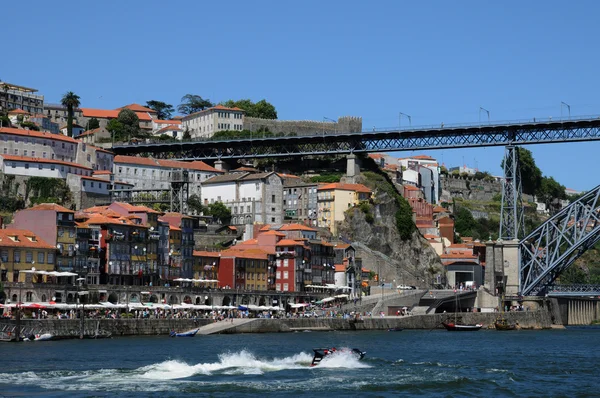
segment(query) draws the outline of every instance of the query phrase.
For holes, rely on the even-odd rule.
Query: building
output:
[[[29,271],[33,268],[38,271],[54,271],[56,247],[42,239],[31,231],[24,229],[8,228],[6,229],[0,229],[0,280],[3,282],[24,282],[26,274],[19,271]],[[27,299],[27,294],[22,301],[33,301]]]
[[[441,194],[440,175],[440,168],[436,159],[426,155],[418,155],[410,157],[398,159],[398,164],[402,172],[402,178],[403,182],[412,184],[423,190],[424,196],[429,203],[436,204],[439,202],[439,198]]]
[[[34,123],[40,127],[41,131],[48,132],[52,134],[59,134],[59,124],[52,121],[50,117],[48,117],[43,114],[35,114],[29,117],[30,122]]]
[[[57,178],[66,179],[69,174],[84,176],[91,176],[92,172],[92,168],[84,167],[77,163],[55,160],[12,155],[0,155],[0,168],[5,175],[14,175],[40,177]]]
[[[5,82],[0,82],[0,109],[5,110],[20,109],[32,114],[43,113],[44,105],[44,97],[41,95],[37,95],[38,90],[36,89],[16,85]]]
[[[99,128],[88,130],[75,137],[83,143],[93,145],[98,143],[107,141],[111,139],[111,133],[103,127],[99,127]]]
[[[171,229],[179,229],[180,237],[173,237],[172,241],[173,245],[171,247],[173,251],[172,256],[176,257],[180,257],[181,269],[181,277],[186,278],[192,278],[193,274],[193,254],[194,242],[193,219],[192,217],[178,213],[166,213],[159,219],[168,223]]]
[[[133,184],[135,189],[150,189],[169,190],[174,176],[173,172],[182,170],[187,171],[190,183],[189,188],[189,194],[201,195],[201,184],[213,177],[222,174],[223,172],[212,167],[201,161],[196,161],[188,162],[147,158],[132,156],[123,156],[119,155],[114,158],[114,174],[116,179]]]
[[[156,111],[138,104],[130,104],[113,110],[109,110],[89,108],[81,108],[81,115],[78,119],[79,125],[87,126],[90,120],[94,118],[98,120],[101,127],[105,128],[110,121],[117,118],[121,110],[126,108],[135,112],[139,119],[139,125],[140,129],[150,132],[152,129],[152,120],[156,118]]]
[[[267,276],[269,273],[269,254],[261,249],[254,248],[241,251],[239,250],[226,250],[221,253],[218,277],[219,282],[219,286],[234,289],[238,289],[256,291],[267,291],[269,283]]]
[[[55,262],[57,271],[74,271],[76,234],[76,229],[73,211],[53,203],[44,203],[19,211],[15,213],[11,224],[11,228],[24,229],[31,231],[41,239],[56,248],[56,260]]]
[[[73,123],[72,130],[72,138],[76,138],[82,134],[85,130],[85,128],[77,123]],[[61,126],[59,130],[60,130],[60,133],[66,136],[68,136],[68,127],[65,123],[65,125]]]
[[[218,202],[222,203],[230,209],[232,216],[231,224],[235,225],[260,223],[265,224],[281,224],[283,220],[283,180],[277,172],[255,173],[243,172],[226,174],[210,178],[202,183],[202,199],[205,205]]]
[[[44,114],[55,123],[59,126],[66,125],[68,120],[68,108],[61,104],[46,103],[44,106]],[[74,108],[73,111],[73,123],[79,123],[79,119],[81,119],[82,113],[81,108]]]
[[[176,126],[181,128],[182,122],[180,119],[166,120],[157,119],[153,119],[152,122],[152,134],[156,135],[157,132],[162,129],[169,126]]]
[[[291,178],[284,174],[283,201],[283,208],[285,219],[296,221],[305,225],[317,226],[317,217],[318,213],[317,198],[317,193],[318,183],[305,183],[299,177]]]
[[[218,279],[219,275],[221,252],[203,251],[197,251],[193,250],[193,279],[202,280],[207,282],[200,282],[202,287],[207,287],[214,288],[218,287],[219,280]]]
[[[216,132],[221,131],[235,130],[242,131],[244,124],[244,110],[237,108],[228,108],[221,105],[216,106],[197,112],[193,113],[182,118],[182,131],[188,131],[192,139],[212,137]]]
[[[337,229],[336,223],[344,220],[344,213],[351,207],[358,204],[362,201],[369,200],[371,196],[371,190],[365,186],[360,184],[331,183],[320,186],[317,191],[318,215],[318,226],[324,228],[328,228],[335,236]]]

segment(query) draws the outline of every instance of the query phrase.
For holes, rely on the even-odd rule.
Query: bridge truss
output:
[[[380,130],[358,133],[317,134],[308,136],[260,137],[226,140],[209,140],[168,143],[144,143],[115,145],[112,150],[119,155],[135,155],[165,159],[199,160],[241,159],[314,155],[340,154],[456,148],[533,144],[600,140],[600,117],[588,117],[566,121],[522,122],[514,122],[491,125],[466,125],[400,130]]]
[[[548,288],[547,294],[550,296],[600,296],[600,285],[584,284],[578,284],[574,285],[555,285]]]
[[[520,295],[545,295],[557,277],[588,249],[600,241],[600,186],[597,186],[579,199],[563,209],[522,240],[519,246],[520,256],[519,270],[520,274]]]

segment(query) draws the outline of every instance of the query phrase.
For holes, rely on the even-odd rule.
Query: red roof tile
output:
[[[277,230],[282,231],[297,231],[301,230],[302,231],[307,231],[316,232],[316,229],[314,229],[305,225],[294,223],[290,223],[292,224],[285,224]]]
[[[55,249],[54,246],[49,244],[37,236],[32,232],[28,230],[8,228],[6,229],[0,229],[0,247],[12,247],[17,248],[21,247],[26,248],[51,249]],[[14,241],[11,237],[15,238]]]
[[[300,246],[304,244],[301,242],[290,239],[282,239],[275,245],[278,246]]]
[[[158,113],[153,109],[149,108],[136,103],[135,103],[120,107],[122,108],[117,108],[119,111],[126,108],[131,110],[137,113],[138,112]]]
[[[66,208],[55,203],[42,203],[32,207],[24,209],[25,210],[53,210],[59,212],[63,212],[74,213],[74,211]]]
[[[335,183],[330,183],[319,187],[318,190],[342,190],[359,192],[366,193],[371,193],[372,191],[367,187],[361,184],[357,184]]]
[[[4,127],[0,129],[0,133],[7,134],[22,136],[26,136],[38,138],[42,138],[54,140],[67,142],[77,144],[78,141],[70,137],[65,136],[61,134],[53,134],[49,133],[30,130],[25,130],[13,128]]]

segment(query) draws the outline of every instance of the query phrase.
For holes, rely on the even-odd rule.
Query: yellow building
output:
[[[335,236],[337,228],[336,222],[344,221],[344,214],[348,209],[358,204],[362,201],[369,200],[371,196],[371,190],[365,186],[360,184],[331,183],[319,187],[317,195],[318,215],[318,226],[324,228],[328,228]]]
[[[218,277],[220,258],[220,252],[202,251],[193,250],[193,279],[200,279],[205,280],[218,281]],[[218,282],[208,282],[204,283],[201,283],[201,286],[212,287],[218,287]]]
[[[38,271],[53,271],[54,269],[56,248],[42,240],[29,230],[11,229],[0,229],[0,271],[2,281],[13,282],[25,282],[27,275],[35,275],[33,278],[40,278],[40,275],[21,273],[19,271],[28,271],[34,268]],[[35,279],[34,282],[39,281]]]

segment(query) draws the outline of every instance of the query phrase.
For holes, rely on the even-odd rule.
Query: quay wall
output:
[[[365,317],[361,320],[331,318],[259,319],[221,331],[224,334],[251,333],[267,333],[290,332],[301,330],[386,330],[390,328],[419,329],[442,329],[441,321],[454,315],[447,313],[445,314],[435,314],[392,317]],[[173,329],[183,331],[207,325],[214,321],[207,319],[85,319],[84,334],[93,335],[95,330],[105,333],[110,332],[114,336],[147,335],[166,335]],[[24,334],[47,332],[57,336],[66,337],[78,337],[81,329],[81,320],[59,320],[55,319],[39,320],[27,320],[21,320],[21,328]],[[518,322],[522,329],[541,329],[552,328],[551,315],[547,310],[504,313],[504,317],[511,322]],[[481,323],[485,327],[492,326],[499,313],[461,313],[460,315],[465,323]],[[15,320],[2,320],[0,324],[3,328],[14,328]]]

